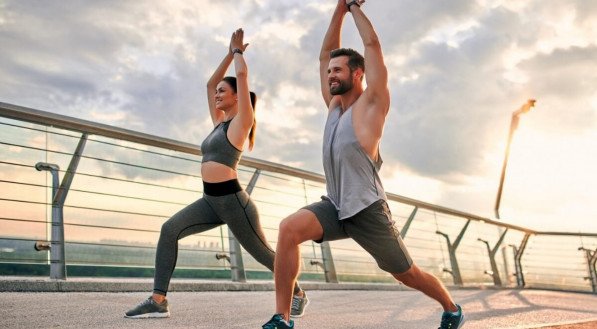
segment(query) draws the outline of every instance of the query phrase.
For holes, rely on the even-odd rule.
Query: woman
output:
[[[169,317],[169,309],[166,296],[170,280],[176,264],[178,240],[187,236],[209,230],[223,224],[227,224],[241,245],[258,261],[272,271],[274,267],[274,252],[267,242],[260,226],[257,209],[247,193],[242,189],[238,181],[236,169],[246,140],[249,139],[249,150],[253,147],[255,130],[254,107],[256,99],[255,94],[249,91],[247,66],[242,55],[248,44],[243,43],[244,31],[239,29],[232,34],[229,51],[207,83],[208,102],[211,117],[215,128],[203,142],[201,148],[203,156],[201,170],[204,187],[204,196],[180,211],[163,224],[157,248],[153,295],[125,314],[126,318],[160,318]],[[308,301],[305,294],[297,285],[295,289],[295,298],[292,303],[295,310],[295,316],[302,316]],[[234,62],[236,77],[223,77],[232,61]]]

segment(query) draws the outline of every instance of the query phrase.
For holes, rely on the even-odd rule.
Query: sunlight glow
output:
[[[529,127],[521,127],[517,133],[511,149],[510,158],[504,190],[503,203],[511,217],[520,217],[520,209],[526,209],[524,216],[525,220],[537,224],[546,218],[556,218],[561,215],[562,223],[549,223],[550,227],[556,227],[572,229],[587,229],[591,231],[597,231],[597,222],[594,217],[597,213],[595,209],[592,216],[587,216],[586,209],[595,202],[597,181],[593,162],[597,155],[597,132],[588,132],[584,134],[563,136],[559,134],[536,130]],[[580,214],[581,209],[585,209],[584,216],[571,217],[572,214]]]

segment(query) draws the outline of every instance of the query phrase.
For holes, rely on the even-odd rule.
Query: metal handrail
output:
[[[201,156],[200,146],[167,138],[151,135],[131,130],[62,115],[6,103],[0,102],[0,115],[11,119],[15,119],[32,123],[45,125],[63,129],[107,137],[181,152],[194,155]],[[299,169],[263,160],[242,156],[240,163],[242,165],[247,166],[266,171],[290,175],[318,182],[325,183],[325,179],[322,175]]]
[[[194,144],[184,142],[99,123],[43,111],[7,103],[0,102],[0,116],[12,119],[90,134],[102,136],[185,153],[200,156],[201,152],[200,147]],[[388,199],[393,201],[444,214],[451,215],[523,232],[529,234],[542,235],[577,236],[597,237],[597,233],[565,232],[557,232],[539,231],[516,225],[510,224],[465,212],[425,202],[391,193],[387,193]],[[292,167],[259,159],[243,156],[240,161],[241,165],[264,171],[288,175],[321,183],[326,183],[323,175]]]

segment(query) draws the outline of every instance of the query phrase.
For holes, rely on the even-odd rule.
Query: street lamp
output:
[[[507,165],[509,156],[511,142],[513,137],[513,135],[518,126],[519,122],[519,115],[529,112],[534,105],[536,101],[535,99],[529,99],[526,103],[522,105],[519,109],[513,112],[506,150],[504,159],[498,191],[494,210],[496,218],[500,220],[499,210],[501,199],[501,197],[505,175]]]

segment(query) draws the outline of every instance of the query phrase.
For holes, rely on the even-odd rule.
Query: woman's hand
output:
[[[229,50],[231,54],[234,49],[240,49],[243,53],[249,44],[248,43],[244,44],[243,41],[244,36],[244,32],[241,27],[232,34],[229,49]]]

